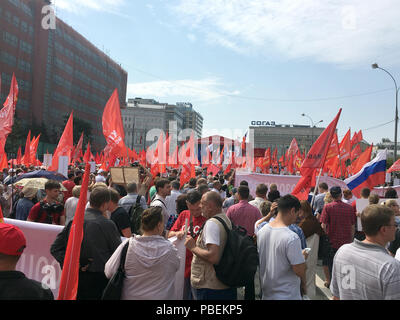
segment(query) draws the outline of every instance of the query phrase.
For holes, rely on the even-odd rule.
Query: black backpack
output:
[[[227,241],[221,258],[218,265],[214,265],[217,277],[221,282],[230,287],[240,287],[247,286],[252,281],[254,281],[254,277],[259,264],[258,251],[253,239],[253,238],[247,235],[247,231],[242,227],[236,226],[232,223],[232,229],[229,229],[224,221],[219,217],[213,217],[216,219],[223,225],[227,234]]]
[[[141,235],[141,223],[142,215],[144,210],[141,205],[140,203],[141,197],[142,196],[138,195],[135,204],[130,207],[129,214],[131,228],[131,232],[134,234]]]

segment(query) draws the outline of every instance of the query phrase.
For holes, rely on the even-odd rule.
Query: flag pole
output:
[[[322,173],[322,171],[323,165],[321,168],[317,179],[315,188],[318,188],[320,177]],[[311,208],[312,208],[314,203],[316,192],[316,190],[314,190],[314,191],[311,203]]]

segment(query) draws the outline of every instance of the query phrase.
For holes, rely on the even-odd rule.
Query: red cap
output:
[[[2,223],[0,223],[0,253],[5,255],[16,256],[20,256],[23,252],[23,251],[26,246],[26,239],[24,235],[21,230],[17,227],[13,225]]]

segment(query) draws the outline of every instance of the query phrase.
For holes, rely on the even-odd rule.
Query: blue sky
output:
[[[310,120],[300,114],[305,113],[316,122],[323,119],[325,126],[336,116],[340,106],[343,110],[338,126],[339,140],[351,128],[352,132],[362,129],[365,141],[376,143],[387,137],[394,141],[395,92],[393,80],[381,70],[373,70],[370,65],[376,62],[391,73],[400,84],[400,22],[398,15],[400,4],[395,0],[346,0],[280,0],[165,0],[144,1],[122,0],[53,0],[57,15],[115,60],[128,72],[128,87],[127,98],[142,97],[170,103],[191,102],[204,118],[203,136],[216,133],[235,138],[244,134],[252,120],[272,120],[279,124],[311,124]]]

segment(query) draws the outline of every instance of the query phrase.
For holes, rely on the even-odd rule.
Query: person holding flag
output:
[[[100,300],[103,292],[108,282],[104,272],[105,264],[117,248],[121,243],[121,238],[115,223],[105,217],[111,197],[110,192],[107,188],[100,187],[96,188],[90,193],[89,206],[85,209],[89,182],[90,166],[89,162],[90,156],[90,147],[88,147],[83,160],[86,164],[80,195],[81,194],[73,221],[69,223],[57,237],[51,247],[50,251],[53,256],[60,264],[62,271],[58,300]]]

